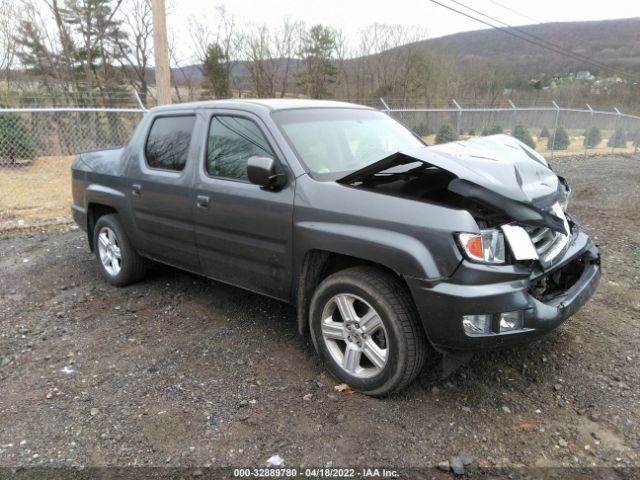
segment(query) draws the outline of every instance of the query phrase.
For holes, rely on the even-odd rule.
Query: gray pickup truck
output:
[[[436,351],[453,360],[474,351],[521,344],[552,330],[579,309],[594,293],[601,273],[598,248],[566,212],[570,189],[539,154],[512,137],[499,135],[431,147],[384,113],[348,103],[281,99],[211,101],[154,108],[146,114],[126,147],[80,153],[73,163],[73,215],[78,225],[85,230],[102,276],[113,285],[124,286],[143,278],[148,260],[158,261],[295,305],[299,332],[309,334],[324,365],[335,378],[368,395],[383,395],[405,387],[419,374],[427,357]]]

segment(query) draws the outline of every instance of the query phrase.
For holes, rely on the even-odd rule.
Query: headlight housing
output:
[[[559,197],[558,201],[563,211],[566,211],[568,206],[570,196],[572,191],[566,180],[562,177],[558,177],[560,182]]]
[[[495,229],[481,230],[480,234],[474,233],[460,233],[456,234],[459,247],[468,259],[476,262],[490,264],[505,264],[505,242],[503,233],[499,230]]]

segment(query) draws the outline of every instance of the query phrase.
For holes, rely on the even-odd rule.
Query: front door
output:
[[[201,264],[205,275],[238,286],[262,293],[277,298],[288,300],[290,295],[292,272],[292,226],[294,187],[293,178],[289,174],[287,185],[278,191],[264,189],[248,181],[246,168],[248,158],[255,156],[278,158],[273,147],[275,143],[263,127],[260,120],[250,114],[216,112],[207,118],[208,126],[206,145],[196,174],[195,223],[196,238]]]

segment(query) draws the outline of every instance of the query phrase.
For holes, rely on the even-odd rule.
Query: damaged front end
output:
[[[570,190],[565,180],[554,173],[542,156],[512,137],[499,135],[490,137],[397,153],[337,181],[353,187],[468,211],[476,221],[479,230],[472,232],[456,232],[452,225],[454,240],[465,257],[451,278],[434,280],[406,278],[423,321],[427,335],[435,347],[444,352],[480,349],[519,343],[553,329],[578,310],[594,293],[600,275],[599,252],[589,238],[566,212]]]
[[[496,238],[496,232],[505,237],[510,247],[511,261],[538,261],[547,268],[566,250],[571,235],[569,223],[564,212],[570,192],[567,182],[556,175],[541,156],[522,143],[506,135],[496,136],[397,153],[342,178],[339,183],[392,195],[436,203],[449,207],[467,210],[477,222],[480,232],[462,232],[457,239],[469,260],[487,263],[506,263],[499,255],[496,261],[490,261],[467,248],[468,242],[479,252],[491,250],[491,245],[485,243],[485,239]]]

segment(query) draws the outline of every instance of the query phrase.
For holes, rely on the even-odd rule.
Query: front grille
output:
[[[534,227],[527,230],[531,239],[535,247],[542,264],[546,266],[550,265],[559,255],[565,251],[568,246],[569,236],[559,232],[554,231],[547,227]],[[563,211],[559,204],[555,204],[547,211],[563,220],[568,231],[568,224]]]
[[[529,233],[529,234],[539,256],[541,257],[545,256],[548,251],[552,248],[557,238],[560,234],[551,230],[550,228],[546,227],[534,227]]]

